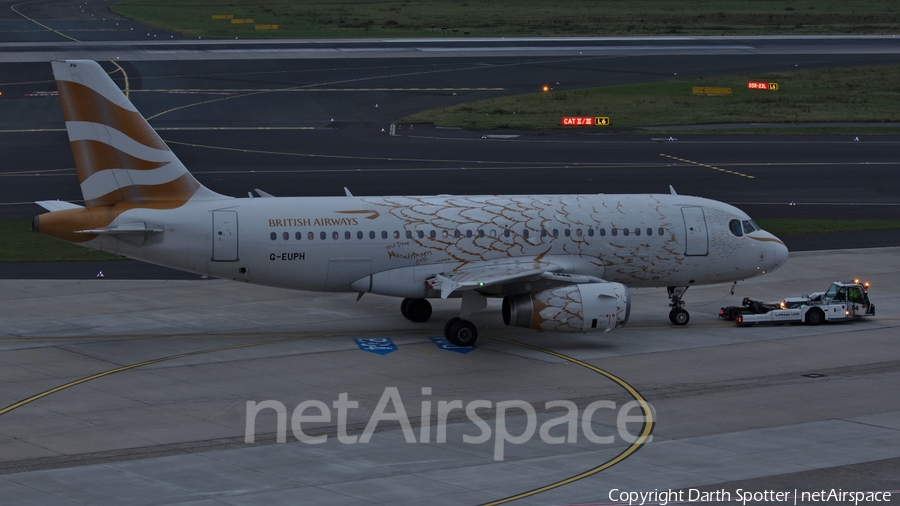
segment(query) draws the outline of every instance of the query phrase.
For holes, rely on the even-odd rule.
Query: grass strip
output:
[[[631,0],[627,1],[569,0],[562,2],[542,0],[358,0],[351,2],[324,2],[320,0],[131,0],[109,6],[114,13],[192,37],[291,38],[572,36],[651,35],[893,34],[900,31],[900,9],[895,0],[870,0],[850,2],[842,0]],[[277,29],[259,30],[256,25],[278,25]],[[236,23],[232,20],[251,21]]]
[[[660,82],[535,93],[489,99],[421,112],[401,119],[397,123],[430,123],[440,126],[482,130],[513,129],[521,130],[561,128],[562,116],[608,116],[613,129],[664,126],[746,123],[891,123],[900,121],[900,66],[892,65],[742,74],[716,77],[681,78]],[[731,88],[732,95],[712,96],[693,94],[693,87]],[[778,83],[778,91],[748,89],[747,82]],[[721,128],[750,134],[755,129],[731,129],[725,125]],[[595,132],[614,131],[606,127],[591,127]],[[861,127],[851,126],[841,130],[856,131]],[[800,133],[791,127],[781,133]],[[711,131],[697,130],[690,133],[704,134]],[[761,126],[764,131],[772,131],[772,127]]]
[[[31,223],[26,221],[0,221],[0,262],[63,261],[87,261],[110,260],[122,260],[122,257],[89,249],[36,233],[31,231]]]
[[[801,235],[806,234],[863,231],[895,229],[900,229],[900,220],[851,220],[829,219],[757,219],[756,222],[765,230],[775,235]]]

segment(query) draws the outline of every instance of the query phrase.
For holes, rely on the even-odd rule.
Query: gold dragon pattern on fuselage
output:
[[[682,240],[684,224],[680,219],[680,205],[664,203],[655,195],[560,195],[554,196],[401,197],[362,198],[368,204],[385,208],[387,214],[402,222],[401,238],[388,246],[394,257],[405,258],[414,251],[428,251],[429,262],[454,263],[457,270],[471,263],[514,257],[544,258],[549,255],[570,255],[596,267],[606,279],[629,283],[665,284],[665,279],[686,262]],[[733,248],[732,241],[722,240],[720,227],[710,227],[710,243]],[[625,236],[621,231],[627,228],[631,234]],[[618,235],[612,236],[612,229],[617,229]],[[641,229],[641,235],[634,234],[635,229]],[[527,238],[522,231],[526,229],[530,232]],[[405,236],[407,231],[412,231],[412,237]],[[552,235],[555,228],[559,236]],[[429,235],[434,229],[435,237]]]

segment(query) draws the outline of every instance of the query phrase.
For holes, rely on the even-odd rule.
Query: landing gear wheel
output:
[[[818,325],[824,322],[824,313],[819,309],[811,309],[806,315],[806,323],[810,325]]]
[[[689,321],[690,317],[688,311],[681,308],[677,308],[670,311],[669,318],[672,323],[676,325],[681,326],[686,325]]]
[[[477,340],[478,334],[477,329],[474,324],[466,320],[459,319],[451,325],[445,337],[453,344],[460,347],[466,347],[473,346]]]
[[[413,322],[420,323],[428,321],[432,314],[432,308],[430,303],[426,299],[420,298],[415,299],[410,299],[406,306],[406,317]]]
[[[404,298],[401,303],[400,305],[400,309],[401,313],[405,318],[409,318],[407,311],[407,306],[408,308],[409,302],[413,299],[409,298]]]
[[[454,317],[449,320],[446,323],[444,327],[444,332],[443,332],[445,337],[449,336],[452,326],[457,323],[461,319],[458,317]]]

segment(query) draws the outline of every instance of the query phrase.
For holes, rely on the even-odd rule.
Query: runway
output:
[[[256,187],[277,195],[342,195],[345,186],[358,195],[392,194],[643,193],[675,191],[727,201],[760,218],[820,217],[824,216],[888,218],[897,217],[896,137],[849,137],[671,136],[664,131],[612,136],[599,131],[469,132],[397,125],[395,121],[415,111],[490,97],[536,91],[546,82],[561,90],[601,85],[656,81],[675,77],[818,67],[827,65],[897,63],[898,55],[879,50],[868,54],[844,53],[866,49],[866,39],[839,40],[817,46],[820,52],[797,54],[732,54],[614,55],[486,56],[476,51],[466,56],[438,54],[431,59],[386,58],[365,54],[350,58],[116,61],[104,63],[122,88],[128,88],[131,99],[200,181],[217,192],[240,196]],[[15,184],[0,185],[0,218],[29,219],[40,210],[30,202],[51,198],[76,201],[81,197],[47,63],[3,63],[0,108],[0,147],[7,156],[0,177]],[[789,39],[765,43],[805,50],[810,41]],[[878,39],[879,47],[894,47],[890,40]],[[233,58],[253,56],[237,52]],[[165,51],[152,54],[166,59]]]
[[[597,336],[536,333],[505,328],[495,304],[472,318],[483,331],[476,350],[453,350],[434,340],[459,303],[437,300],[433,320],[418,326],[399,316],[397,300],[368,295],[303,293],[214,280],[186,279],[148,268],[91,280],[95,265],[0,266],[0,504],[478,504],[507,501],[519,504],[616,503],[612,490],[816,490],[899,491],[900,456],[897,339],[900,274],[896,232],[813,236],[778,271],[736,286],[692,287],[686,298],[693,319],[686,329],[668,324],[664,290],[635,290],[631,322],[619,332]],[[27,220],[40,211],[34,200],[81,198],[48,59],[93,57],[102,63],[196,178],[213,190],[239,197],[256,188],[278,195],[404,194],[622,193],[677,192],[727,201],[758,218],[898,218],[897,137],[670,136],[663,132],[611,135],[594,131],[474,132],[398,124],[411,112],[483,98],[532,92],[549,82],[558,90],[696,76],[779,71],[833,66],[899,63],[900,45],[893,37],[591,38],[584,39],[309,41],[193,41],[103,16],[106,8],[64,0],[0,4],[0,219]],[[718,308],[748,297],[767,300],[825,289],[833,279],[869,276],[877,314],[873,319],[837,325],[739,328],[716,317]],[[406,410],[410,426],[386,420],[366,429],[391,387]],[[639,397],[653,406],[652,416],[631,423],[619,420],[623,406]],[[276,409],[262,410],[248,429],[248,402],[285,406],[284,444],[279,442]],[[331,411],[331,421],[313,420],[318,410],[292,411],[305,401]],[[321,445],[299,440],[293,420],[311,437],[327,436]],[[359,406],[339,414],[341,394]],[[463,408],[479,400],[489,404],[469,416]],[[499,408],[512,400],[532,406],[534,417],[521,407]],[[453,408],[441,423],[440,402]],[[652,442],[635,438],[652,427]],[[500,441],[501,423],[512,440]]]

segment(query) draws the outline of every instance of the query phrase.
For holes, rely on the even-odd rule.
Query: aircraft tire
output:
[[[450,326],[449,331],[446,336],[449,341],[453,344],[460,347],[466,347],[473,346],[477,340],[478,334],[477,329],[474,324],[467,320],[460,319]]]
[[[689,321],[690,317],[688,311],[681,308],[671,310],[669,317],[671,322],[676,325],[681,326],[686,325]]]
[[[412,299],[410,298],[404,298],[401,303],[400,305],[400,309],[401,313],[405,318],[409,319],[408,313],[407,310],[409,303]]]
[[[453,317],[447,321],[444,327],[444,337],[449,339],[450,331],[453,325],[457,323],[460,319],[459,317]]]
[[[419,298],[415,299],[411,299],[406,307],[406,314],[407,318],[416,323],[420,323],[428,321],[432,314],[432,307],[429,301],[423,298]]]

